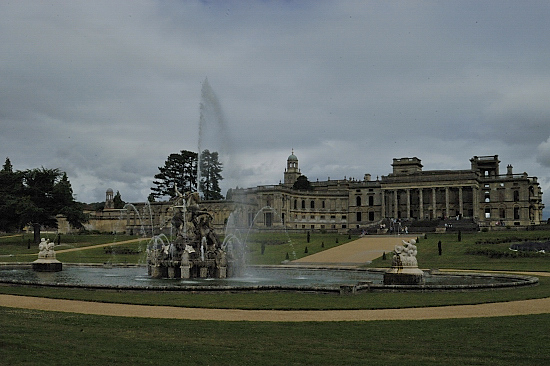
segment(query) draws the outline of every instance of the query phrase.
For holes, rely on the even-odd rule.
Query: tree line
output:
[[[22,171],[15,171],[10,161],[7,157],[0,173],[0,232],[18,232],[28,225],[33,226],[35,243],[40,241],[40,227],[58,228],[56,215],[60,214],[66,217],[69,223],[77,229],[83,228],[83,223],[87,222],[87,217],[84,213],[84,204],[76,201],[74,197],[72,188],[66,173],[58,169],[35,168]]]

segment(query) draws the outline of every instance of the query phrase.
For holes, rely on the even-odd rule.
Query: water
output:
[[[201,153],[205,150],[219,153],[219,162],[223,164],[224,170],[222,174],[226,180],[231,171],[230,156],[231,144],[227,126],[220,102],[210,85],[207,78],[202,84],[201,95],[199,125],[198,152],[197,188],[200,193],[201,171]]]
[[[213,287],[223,287],[254,288],[260,286],[280,286],[300,288],[308,287],[337,288],[342,285],[355,285],[362,281],[371,281],[374,286],[381,286],[383,282],[383,273],[375,271],[324,269],[256,267],[248,269],[242,276],[223,279],[155,279],[148,276],[144,267],[100,267],[76,266],[64,265],[63,271],[50,273],[36,272],[29,268],[15,268],[8,266],[0,267],[0,281],[23,281],[44,284],[52,284],[90,286],[132,287],[147,288],[160,286],[173,288],[202,286]],[[482,275],[432,275],[425,273],[426,285],[490,285],[508,283],[518,278]]]

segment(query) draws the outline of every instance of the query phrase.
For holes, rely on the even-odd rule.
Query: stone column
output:
[[[382,219],[386,218],[385,195],[385,190],[381,189],[381,217]]]
[[[396,218],[398,218],[398,190],[396,189],[392,192],[394,192],[394,213],[393,217]]]
[[[475,219],[476,217],[479,218],[479,192],[476,186],[472,186],[473,207],[473,218]]]
[[[409,220],[410,218],[411,205],[410,196],[410,189],[406,189],[406,196],[407,212],[406,216]]]
[[[432,210],[433,214],[432,219],[435,219],[437,217],[436,204],[436,188],[432,188]]]
[[[449,187],[445,187],[445,215],[448,219],[449,215],[450,208],[449,199]]]
[[[424,218],[423,199],[423,188],[419,188],[419,214],[420,218],[418,219],[423,220]]]
[[[459,188],[459,213],[462,218],[463,215],[463,189],[461,185]]]

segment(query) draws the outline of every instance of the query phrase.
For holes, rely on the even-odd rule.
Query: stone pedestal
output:
[[[409,267],[407,268],[392,268],[384,274],[384,285],[419,285],[424,284],[423,271],[418,268],[413,268]]]
[[[208,276],[208,268],[206,267],[201,267],[200,270],[200,278],[207,278]]]
[[[57,272],[62,271],[62,263],[56,259],[45,259],[41,258],[36,260],[32,263],[32,267],[34,271],[43,272]]]
[[[172,279],[175,278],[175,267],[168,267],[168,278]]]
[[[219,270],[219,277],[217,278],[227,278],[227,267],[220,267]]]
[[[180,268],[181,274],[181,278],[185,279],[189,279],[191,275],[190,270],[190,266],[188,265],[182,265]]]
[[[162,275],[160,266],[156,265],[155,266],[151,266],[150,269],[151,276],[154,278],[162,278]]]

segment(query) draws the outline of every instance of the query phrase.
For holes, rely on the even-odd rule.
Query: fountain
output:
[[[176,197],[173,204],[172,229],[176,231],[176,237],[172,242],[167,242],[157,237],[152,240],[147,249],[147,258],[148,274],[154,278],[225,278],[232,275],[232,257],[228,255],[226,248],[222,246],[211,226],[212,216],[206,211],[201,210],[199,206],[200,198],[198,192],[194,192],[184,195],[175,187]]]
[[[396,245],[393,254],[391,269],[388,270],[384,275],[384,285],[419,285],[423,283],[424,279],[424,272],[418,268],[418,265],[416,257],[417,252],[416,241],[412,238],[409,242],[403,241],[403,245]]]
[[[56,259],[54,248],[54,242],[50,242],[50,240],[42,238],[39,244],[39,248],[38,259],[32,262],[32,268],[34,271],[45,272],[57,272],[62,271],[62,263]]]

